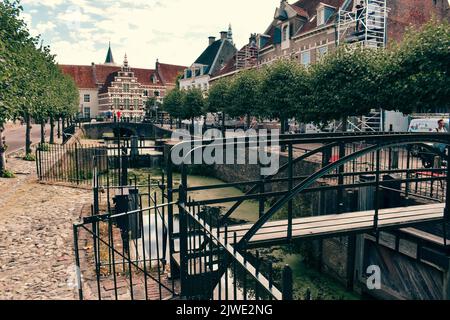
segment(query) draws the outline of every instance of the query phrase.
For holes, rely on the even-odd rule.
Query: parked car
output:
[[[438,121],[443,118],[422,118],[420,119],[413,119],[409,126],[408,132],[417,133],[428,133],[437,132],[438,125]],[[433,166],[436,153],[431,151],[436,147],[431,143],[427,143],[428,148],[420,145],[416,145],[410,146],[410,151],[412,156],[419,157],[422,161],[423,167],[429,168]],[[443,119],[445,128],[449,133],[449,119]]]

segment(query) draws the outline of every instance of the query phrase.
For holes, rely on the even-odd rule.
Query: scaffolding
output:
[[[388,10],[386,0],[364,0],[364,5],[361,10],[347,11],[348,5],[345,5],[339,10],[337,22],[337,45],[343,45],[345,44],[351,47],[357,46],[376,49],[384,49],[386,45]],[[373,109],[367,116],[359,117],[350,117],[347,124],[348,130],[359,132],[376,132],[383,131],[383,124],[382,109]]]
[[[259,57],[259,49],[256,43],[256,41],[252,41],[242,49],[236,53],[236,69],[238,70],[251,68],[257,66]]]
[[[338,24],[337,28],[338,36],[338,45],[345,44],[358,45],[373,48],[385,48],[386,44],[386,36],[388,9],[386,4],[386,0],[364,0],[364,7],[358,11],[348,11],[341,8],[338,14]]]

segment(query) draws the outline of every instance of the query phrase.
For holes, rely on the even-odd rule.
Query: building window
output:
[[[125,109],[129,109],[130,107],[130,101],[127,97],[124,101],[124,105]]]
[[[328,47],[326,46],[322,46],[317,49],[317,53],[318,59],[319,61],[328,51]]]
[[[129,83],[125,83],[124,82],[123,87],[124,92],[128,93],[130,89],[130,87]]]
[[[282,41],[286,41],[288,38],[288,25],[287,25],[283,27],[282,36]]]
[[[84,102],[86,103],[90,103],[90,94],[84,94]]]
[[[154,95],[155,97],[159,97],[160,96],[160,92],[156,90],[155,92],[154,90]]]
[[[311,55],[310,51],[306,51],[301,53],[301,61],[302,65],[307,66],[311,63]]]
[[[86,118],[90,118],[90,107],[84,107],[84,117]]]
[[[146,97],[148,97],[148,90],[144,90],[143,92],[143,96]]]
[[[114,98],[113,101],[113,105],[115,109],[119,108],[119,98]]]
[[[138,99],[134,99],[134,109],[138,109],[139,104],[139,100]]]

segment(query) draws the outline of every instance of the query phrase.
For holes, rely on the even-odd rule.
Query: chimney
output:
[[[221,41],[222,40],[226,40],[227,38],[228,31],[227,33],[227,31],[224,31],[220,32]]]
[[[212,45],[215,41],[216,37],[212,36],[208,37],[209,41],[209,45]]]

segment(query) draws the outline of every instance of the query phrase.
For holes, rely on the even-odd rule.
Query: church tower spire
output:
[[[113,56],[111,47],[111,43],[109,41],[109,46],[107,54],[105,61],[105,64],[115,64]]]
[[[232,44],[233,42],[233,35],[231,23],[230,22],[227,34],[227,38]]]

